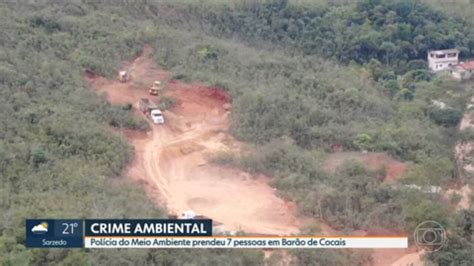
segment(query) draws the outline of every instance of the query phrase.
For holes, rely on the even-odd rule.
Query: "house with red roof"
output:
[[[466,80],[474,77],[474,60],[468,60],[470,61],[462,62],[452,67],[453,68],[449,71],[455,79],[462,80]]]

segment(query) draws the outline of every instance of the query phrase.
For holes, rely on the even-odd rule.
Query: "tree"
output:
[[[448,127],[452,127],[457,126],[460,121],[461,121],[463,114],[458,110],[451,108],[444,108],[444,109],[433,106],[428,109],[427,114],[428,112],[428,117],[434,121],[436,123],[440,125]]]
[[[396,95],[400,90],[400,86],[397,80],[392,79],[384,82],[384,87],[386,87],[389,91],[389,92],[392,97]]]
[[[385,57],[386,65],[390,65],[390,55],[396,51],[396,47],[392,42],[388,42],[386,41],[382,43],[380,48],[385,52]]]

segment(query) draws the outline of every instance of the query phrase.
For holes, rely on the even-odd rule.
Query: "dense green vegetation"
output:
[[[130,116],[127,106],[113,106],[87,89],[82,77],[84,69],[111,76],[123,60],[136,56],[146,42],[153,45],[157,62],[173,71],[176,79],[200,80],[226,88],[233,96],[233,134],[240,139],[253,144],[256,151],[237,157],[228,155],[222,160],[250,171],[269,174],[282,195],[297,202],[302,213],[322,219],[338,230],[405,230],[410,233],[420,221],[437,220],[450,229],[450,246],[428,259],[443,265],[461,265],[469,260],[473,241],[467,237],[467,217],[472,217],[472,211],[454,212],[440,195],[421,193],[399,186],[388,186],[378,178],[383,170],[373,172],[354,162],[348,162],[333,173],[323,172],[322,167],[332,144],[341,144],[348,150],[383,151],[413,164],[402,183],[443,186],[459,179],[455,173],[452,151],[458,136],[456,128],[473,85],[457,83],[442,75],[435,76],[428,72],[423,60],[427,49],[458,47],[465,57],[474,56],[474,29],[471,22],[459,16],[451,16],[418,1],[388,1],[366,0],[340,5],[319,1],[179,1],[136,1],[115,5],[94,1],[49,2],[35,5],[0,3],[2,28],[0,40],[0,211],[4,217],[0,226],[0,264],[10,265],[59,263],[70,264],[182,264],[217,265],[224,264],[253,265],[263,263],[263,254],[251,251],[99,251],[34,251],[25,249],[23,224],[26,217],[160,217],[161,213],[133,186],[121,177],[121,171],[134,151],[121,138],[110,132],[109,126],[146,129],[146,123]],[[295,264],[322,265],[362,264],[369,260],[366,254],[355,252],[322,252],[294,251]],[[443,101],[449,108],[439,109],[434,101]],[[167,99],[162,105],[173,105],[173,99]],[[278,263],[277,254],[269,262]]]
[[[226,5],[217,1],[194,6],[190,4],[172,4],[175,12],[168,16],[157,11],[160,21],[172,27],[163,26],[156,43],[156,58],[159,63],[174,70],[177,78],[204,80],[212,84],[227,88],[233,95],[233,134],[241,139],[255,144],[255,151],[240,157],[224,154],[215,160],[240,166],[249,171],[262,172],[274,177],[274,184],[284,196],[299,203],[302,212],[322,219],[338,229],[404,230],[410,232],[422,221],[431,219],[439,221],[447,227],[457,228],[456,222],[447,215],[450,211],[441,195],[421,193],[417,190],[385,184],[378,179],[381,173],[368,171],[358,164],[350,162],[331,175],[321,170],[327,152],[332,144],[341,144],[351,150],[385,151],[398,158],[412,162],[412,166],[401,183],[423,186],[443,186],[459,181],[452,153],[454,144],[458,137],[455,129],[461,118],[468,95],[472,94],[472,84],[460,84],[443,75],[435,76],[427,71],[424,59],[428,49],[458,47],[465,58],[473,55],[473,33],[472,22],[450,17],[423,4],[406,1],[364,1],[342,6],[323,5],[315,9],[289,4],[285,1],[241,2]],[[454,261],[468,261],[467,255],[472,243],[461,237],[463,244],[451,249],[448,257]],[[432,260],[442,262],[441,257],[432,256]],[[439,102],[446,103],[446,108],[439,108]],[[453,231],[452,237],[457,239],[459,235]],[[298,258],[304,261],[305,252]]]
[[[121,171],[132,155],[132,149],[125,141],[108,129],[108,125],[116,127],[146,128],[146,123],[131,117],[125,107],[111,105],[88,89],[82,77],[85,68],[104,74],[112,74],[124,59],[134,57],[148,40],[139,23],[110,13],[106,9],[97,10],[93,6],[61,3],[29,6],[8,1],[0,4],[2,30],[0,36],[0,209],[2,218],[0,228],[0,265],[42,265],[53,264],[76,265],[92,265],[156,264],[181,265],[189,263],[204,265],[220,265],[224,263],[246,265],[258,263],[263,258],[261,254],[254,252],[222,251],[179,251],[141,250],[112,251],[30,250],[24,247],[24,219],[52,217],[59,218],[155,218],[163,216],[144,195],[142,188],[137,188],[121,176]]]
[[[372,0],[360,1],[356,4],[324,7],[317,9],[309,9],[304,7],[289,5],[287,0],[263,1],[259,5],[257,0],[252,4],[230,7],[224,5],[211,9],[204,5],[196,6],[199,11],[190,14],[205,19],[210,22],[203,27],[216,35],[230,37],[235,36],[251,43],[260,43],[266,46],[271,43],[278,47],[300,50],[306,55],[313,54],[320,55],[326,58],[334,58],[342,62],[355,61],[359,63],[366,63],[374,59],[400,71],[405,71],[411,68],[409,61],[417,59],[426,59],[426,50],[456,47],[461,50],[464,57],[468,57],[474,54],[474,47],[473,34],[470,23],[438,12],[416,1],[392,1]],[[189,17],[182,17],[189,22]]]

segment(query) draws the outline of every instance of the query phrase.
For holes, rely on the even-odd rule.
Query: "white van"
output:
[[[152,118],[153,123],[158,124],[163,124],[164,122],[164,118],[162,113],[161,110],[157,109],[152,109],[150,113],[151,120]]]

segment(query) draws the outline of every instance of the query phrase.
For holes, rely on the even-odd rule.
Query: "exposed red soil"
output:
[[[424,266],[425,264],[422,259],[423,252],[418,251],[414,248],[407,249],[388,249],[378,250],[373,253],[372,258],[372,265],[377,265],[406,266],[408,265],[413,266]]]
[[[135,158],[128,168],[127,173],[130,177],[144,184],[150,196],[173,213],[180,213],[187,210],[192,210],[222,223],[226,230],[241,230],[255,233],[285,235],[298,232],[300,223],[296,216],[296,205],[277,197],[273,188],[268,185],[269,178],[261,175],[253,176],[241,171],[206,163],[209,157],[221,151],[240,152],[240,144],[228,134],[229,123],[228,114],[225,105],[229,105],[231,99],[227,92],[219,88],[206,86],[201,83],[186,84],[179,81],[168,82],[163,95],[177,99],[177,104],[163,113],[167,123],[163,125],[151,125],[151,132],[143,133],[126,130],[122,133],[135,147]],[[89,73],[84,76],[98,93],[105,93],[110,102],[118,104],[131,103],[135,105],[140,98],[150,98],[158,101],[158,97],[148,95],[147,87],[155,80],[168,80],[170,73],[159,68],[150,58],[150,48],[145,48],[144,53],[134,61],[125,65],[133,79],[125,84]]]

